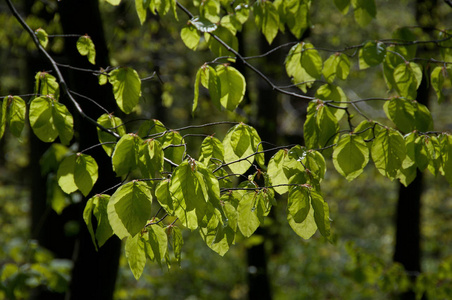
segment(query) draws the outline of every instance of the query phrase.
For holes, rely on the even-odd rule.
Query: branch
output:
[[[101,125],[84,113],[82,109],[78,103],[73,97],[69,90],[60,70],[57,64],[47,51],[44,48],[40,43],[34,32],[23,19],[18,12],[11,2],[11,0],[6,0],[8,6],[13,15],[18,21],[24,29],[28,32],[39,51],[47,58],[56,73],[60,86],[62,90],[68,97],[75,107],[79,114],[97,127],[103,131],[108,133],[114,136],[119,139],[120,135],[108,129]]]

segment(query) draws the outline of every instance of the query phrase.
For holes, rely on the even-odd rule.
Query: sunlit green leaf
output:
[[[304,134],[306,146],[311,149],[322,148],[329,145],[333,143],[336,134],[339,127],[335,116],[331,111],[329,107],[324,104],[323,101],[318,100],[318,101],[311,102],[309,103],[306,121],[304,125]]]
[[[90,63],[94,65],[95,63],[95,59],[96,53],[94,44],[92,40],[88,35],[83,35],[85,36],[82,36],[77,40],[77,44],[76,44],[78,52],[83,56],[87,56]]]
[[[112,159],[113,169],[116,173],[117,176],[122,176],[137,168],[138,164],[140,149],[142,142],[141,138],[134,134],[128,134],[121,137],[116,146],[112,155]]]
[[[164,228],[163,228],[158,225],[152,225],[147,227],[148,233],[148,238],[149,236],[148,242],[145,246],[147,255],[150,256],[150,259],[157,262],[161,265],[161,262],[165,257],[168,245],[168,237],[166,233]]]
[[[212,165],[210,164],[216,165],[221,164],[224,159],[224,149],[223,145],[220,140],[212,136],[209,136],[204,139],[202,143],[200,152],[199,161],[206,165]]]
[[[161,144],[157,140],[149,139],[144,141],[140,148],[138,165],[141,171],[142,176],[145,178],[158,178],[161,171],[163,170],[164,158],[163,150]]]
[[[52,97],[57,100],[58,100],[59,96],[59,85],[55,77],[46,72],[38,72],[35,77],[35,93],[42,96],[48,96]]]
[[[136,235],[127,239],[125,245],[125,254],[128,261],[129,266],[136,280],[140,278],[144,269],[146,263],[145,244],[147,242],[145,238],[143,238],[140,234],[136,234]]]
[[[286,0],[288,1],[284,1],[284,16],[285,22],[293,35],[298,39],[300,39],[302,35],[309,25],[309,17],[310,1],[290,0]]]
[[[20,136],[24,127],[25,122],[26,108],[26,103],[21,97],[17,96],[8,96],[3,100],[1,112],[2,125],[7,124],[12,134],[17,137],[21,137]],[[0,130],[0,139],[2,135],[2,130]]]
[[[192,24],[187,24],[181,31],[181,38],[184,43],[188,48],[195,51],[199,43],[201,37],[197,28]]]
[[[66,157],[61,163],[57,171],[58,182],[63,191],[68,194],[79,190],[86,196],[88,195],[98,178],[98,165],[92,157],[85,154],[79,153]]]
[[[372,158],[379,172],[383,175],[387,177],[392,180],[396,177],[398,171],[402,166],[402,164],[406,156],[406,149],[405,142],[402,135],[398,132],[389,128],[385,128],[378,133],[373,142],[371,152]]]
[[[235,110],[240,103],[243,99],[245,92],[246,88],[246,84],[244,76],[238,71],[234,68],[230,66],[224,65],[220,65],[216,67],[216,75],[220,83],[220,102],[223,107],[231,111]]]
[[[168,131],[162,138],[158,138],[164,150],[164,156],[168,159],[177,164],[181,163],[183,161],[185,152],[185,142],[180,133],[172,130]]]
[[[41,45],[45,48],[47,47],[48,43],[48,36],[47,32],[43,29],[42,28],[38,28],[35,32],[36,35]]]
[[[321,234],[326,238],[330,237],[330,230],[329,209],[328,204],[325,202],[320,194],[313,190],[310,191],[311,200],[311,204],[314,211],[314,218],[318,228]]]
[[[114,233],[121,239],[125,237],[133,237],[142,231],[151,214],[151,210],[152,196],[148,186],[144,182],[132,181],[123,185],[115,191],[115,192],[111,197],[107,209],[109,221]]]
[[[322,60],[317,50],[315,50],[313,45],[309,43],[302,42],[292,47],[289,52],[286,58],[285,62],[285,66],[288,76],[293,78],[293,82],[298,87],[305,92],[311,87],[316,79],[320,79],[321,75],[322,67]]]
[[[213,34],[222,40],[229,47],[237,51],[239,46],[237,37],[227,28],[220,25],[214,30]],[[233,56],[233,54],[229,51],[227,47],[226,47],[209,34],[205,32],[204,36],[207,43],[212,53],[218,57],[226,56]]]
[[[84,210],[83,216],[85,223],[86,223],[94,244],[97,250],[97,242],[100,247],[114,234],[109,223],[108,218],[107,207],[110,197],[110,195],[98,194],[88,200]],[[92,222],[92,215],[94,215],[97,221],[96,231],[94,234],[94,230]]]
[[[365,69],[374,66],[378,65],[383,62],[386,54],[386,47],[384,43],[380,42],[369,42],[364,45],[364,47],[360,49],[359,54],[359,65],[360,69]]]
[[[271,1],[256,1],[253,7],[253,11],[255,16],[255,20],[257,27],[261,30],[270,45],[278,33],[279,24],[280,20],[279,19],[279,15],[277,10]]]
[[[135,5],[136,11],[140,21],[140,24],[142,24],[145,22],[146,18],[148,5],[149,5],[148,0],[135,0]]]
[[[336,77],[344,81],[348,77],[350,70],[350,61],[348,57],[344,54],[339,52],[332,55],[324,62],[324,66],[322,72],[323,75],[328,82],[328,83],[332,83]]]
[[[422,79],[422,70],[420,66],[415,63],[411,62],[409,63],[404,63],[400,64],[394,69],[394,73],[395,87],[400,96],[405,97],[411,99],[416,99],[417,91]]]
[[[341,137],[337,145],[334,149],[333,156],[333,162],[336,169],[339,173],[345,177],[349,182],[357,177],[362,173],[364,168],[367,164],[369,160],[369,150],[366,144],[361,136],[352,134],[345,134],[341,136]]]
[[[102,114],[97,120],[98,123],[104,127],[112,131],[112,132],[116,132],[120,137],[126,134],[125,127],[123,122],[120,118],[116,117],[111,114]],[[104,131],[97,127],[97,131],[99,142],[102,143],[102,147],[109,157],[111,156],[115,147],[117,139],[109,133]]]
[[[330,84],[326,84],[319,87],[316,92],[316,98],[323,100],[331,100],[335,101],[332,105],[343,107],[347,107],[347,103],[340,103],[342,102],[346,102],[349,100],[343,90],[338,86]],[[345,109],[337,109],[333,107],[328,107],[334,114],[334,115],[339,122],[345,113]]]
[[[141,81],[138,74],[135,70],[131,68],[127,68],[123,67],[114,70],[110,72],[108,78],[113,87],[114,96],[118,105],[121,110],[127,114],[131,113],[135,107],[138,103],[141,95]]]
[[[441,104],[444,100],[444,96],[442,92],[443,85],[446,78],[446,69],[447,68],[438,66],[433,69],[433,70],[430,77],[431,81],[431,84],[436,93],[438,99],[438,103]]]

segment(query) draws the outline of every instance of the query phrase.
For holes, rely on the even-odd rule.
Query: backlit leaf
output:
[[[360,69],[365,69],[374,66],[378,65],[383,62],[386,54],[386,47],[384,43],[380,42],[369,42],[364,45],[364,47],[360,49],[359,54],[359,65]]]
[[[364,27],[369,24],[372,19],[376,17],[376,9],[375,0],[351,0],[352,5],[354,9],[354,14],[356,22],[362,27]]]
[[[77,40],[77,44],[76,44],[78,52],[83,56],[87,56],[88,60],[91,64],[95,65],[95,59],[96,53],[94,44],[92,40],[88,35],[83,35],[85,36],[82,36]]]
[[[406,156],[406,149],[405,142],[402,135],[398,132],[389,128],[385,128],[379,132],[372,144],[371,155],[377,169],[382,175],[387,177],[392,180],[396,177],[398,171],[402,166],[402,164]]]
[[[285,61],[285,65],[288,76],[293,78],[293,83],[297,85],[302,91],[306,92],[307,88],[311,87],[316,79],[320,79],[321,75],[322,67],[322,60],[317,50],[315,50],[313,44],[303,42],[296,45],[291,48]]]
[[[119,107],[124,113],[128,114],[132,112],[135,107],[138,103],[141,95],[141,81],[137,73],[133,68],[119,68],[114,70],[109,73],[109,81],[113,87],[114,96]]]
[[[366,144],[361,136],[352,134],[345,134],[341,136],[341,137],[337,145],[334,149],[333,156],[333,162],[336,169],[339,173],[345,177],[349,182],[357,177],[362,173],[364,168],[367,164],[369,160],[369,150]]]
[[[120,118],[116,117],[111,114],[102,114],[97,120],[98,123],[104,127],[116,133],[120,136],[122,136],[126,134],[124,122]],[[109,133],[104,131],[97,127],[98,138],[100,143],[106,143],[101,145],[108,156],[111,156],[115,147],[117,139]]]
[[[270,45],[278,33],[279,24],[280,20],[279,19],[279,15],[277,10],[271,1],[256,1],[253,7],[253,11],[255,16],[255,20],[257,27],[261,30]]]
[[[127,134],[122,136],[116,145],[112,157],[113,170],[115,171],[117,176],[122,176],[137,168],[138,164],[140,149],[142,142],[141,138],[134,134]]]

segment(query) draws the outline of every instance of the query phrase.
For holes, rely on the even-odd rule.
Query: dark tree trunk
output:
[[[113,299],[114,290],[119,262],[120,248],[120,241],[114,236],[96,252],[90,236],[82,219],[82,213],[86,202],[86,198],[77,209],[77,215],[80,226],[80,232],[75,245],[73,257],[74,265],[69,292],[65,299]],[[59,2],[59,9],[64,34],[88,34],[94,42],[96,49],[96,66],[89,64],[87,58],[80,55],[76,48],[76,38],[65,38],[65,54],[70,65],[81,68],[96,69],[109,66],[109,57],[104,35],[102,23],[97,1],[91,0],[67,0]],[[91,98],[110,112],[114,111],[116,106],[112,93],[111,86],[99,86],[97,77],[85,72],[68,70],[67,82],[70,89]],[[99,166],[99,178],[93,189],[93,193],[100,193],[119,182],[111,168],[111,161],[100,146],[86,153],[93,156]],[[78,139],[81,150],[99,143],[95,126],[87,122],[74,112],[76,129],[79,134]],[[95,119],[103,113],[97,106],[79,97],[79,102],[86,113]]]
[[[413,283],[421,272],[421,220],[421,198],[423,187],[423,174],[418,171],[415,179],[407,188],[400,184],[399,191],[399,197],[397,205],[396,220],[396,236],[394,256],[394,261],[401,263],[405,268]],[[435,17],[437,0],[416,0],[415,12],[418,25],[423,26],[426,33],[431,33],[434,26],[438,19]],[[417,101],[422,104],[428,106],[429,98],[429,84],[427,79],[424,75],[422,81],[417,92]],[[412,300],[416,299],[415,291],[411,289],[400,295],[400,299],[407,300]],[[420,48],[418,51],[418,55],[429,50]]]

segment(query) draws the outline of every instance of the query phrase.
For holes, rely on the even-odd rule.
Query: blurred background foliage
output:
[[[135,280],[123,255],[115,296],[118,299],[245,299],[247,294],[247,273],[256,271],[246,265],[246,248],[264,242],[268,255],[268,270],[275,299],[386,299],[406,289],[409,283],[402,266],[392,263],[395,231],[394,222],[398,185],[381,176],[373,166],[368,166],[360,177],[350,184],[330,166],[322,190],[329,205],[335,243],[328,243],[318,233],[311,240],[302,240],[289,227],[286,220],[284,199],[279,199],[273,218],[268,218],[265,225],[272,238],[266,240],[257,234],[249,239],[238,238],[236,245],[222,258],[205,246],[199,235],[185,230],[181,268],[162,269],[156,264],[148,264],[141,280]],[[239,107],[236,114],[219,111],[208,102],[208,93],[201,93],[200,105],[195,116],[191,115],[194,76],[198,67],[215,58],[203,43],[196,52],[186,49],[179,37],[180,28],[188,21],[181,13],[177,22],[172,16],[161,18],[150,15],[144,25],[140,27],[133,1],[123,1],[118,8],[101,1],[100,5],[113,66],[130,66],[137,70],[141,78],[150,78],[142,82],[143,95],[140,110],[126,117],[126,121],[142,118],[156,118],[171,128],[222,120],[259,122],[256,112],[258,79],[244,71],[248,81],[247,101]],[[38,287],[61,291],[67,288],[71,265],[70,260],[53,259],[53,255],[30,240],[29,216],[30,212],[29,189],[30,179],[26,175],[28,166],[39,162],[28,160],[27,133],[19,141],[6,135],[0,142],[0,299],[27,298],[32,288]],[[422,265],[424,273],[416,289],[429,289],[429,299],[445,299],[452,294],[452,190],[444,178],[427,174],[422,200]],[[318,0],[311,5],[311,26],[306,38],[318,48],[337,49],[371,40],[391,38],[394,29],[415,24],[415,1],[377,0],[377,18],[364,28],[358,26],[350,14],[342,15],[330,0]],[[29,38],[6,8],[5,3],[0,3],[0,96],[11,94],[29,94],[23,79],[27,76],[25,56],[36,51]],[[278,95],[280,106],[277,129],[279,144],[302,143],[302,132],[306,103]],[[339,83],[350,99],[386,96],[387,92],[380,67],[359,72],[356,58],[349,80]],[[42,27],[50,34],[61,34],[58,13],[47,23],[37,17],[43,10],[53,15],[55,3],[37,1],[26,21],[34,29]],[[430,107],[437,130],[452,129],[451,87],[445,90],[445,102],[440,106],[430,100]],[[285,74],[283,63],[289,47],[277,51],[278,63],[266,67],[264,59],[252,60],[280,85],[291,84]],[[253,22],[249,22],[242,35],[241,53],[247,56],[260,54],[258,35]],[[438,28],[452,28],[452,9],[439,0],[436,8]],[[56,57],[64,50],[61,37],[52,37],[49,48]],[[361,108],[373,117],[384,116],[379,102]],[[228,128],[223,126],[201,131],[222,137]],[[190,137],[191,153],[196,154],[202,138]],[[287,33],[278,37],[277,44],[295,40]],[[141,122],[129,122],[128,132],[136,132]],[[320,51],[324,59],[334,52]],[[78,230],[67,223],[67,232]],[[182,1],[193,11],[190,1]],[[14,1],[20,9],[22,1]],[[75,199],[66,199],[68,204]]]

